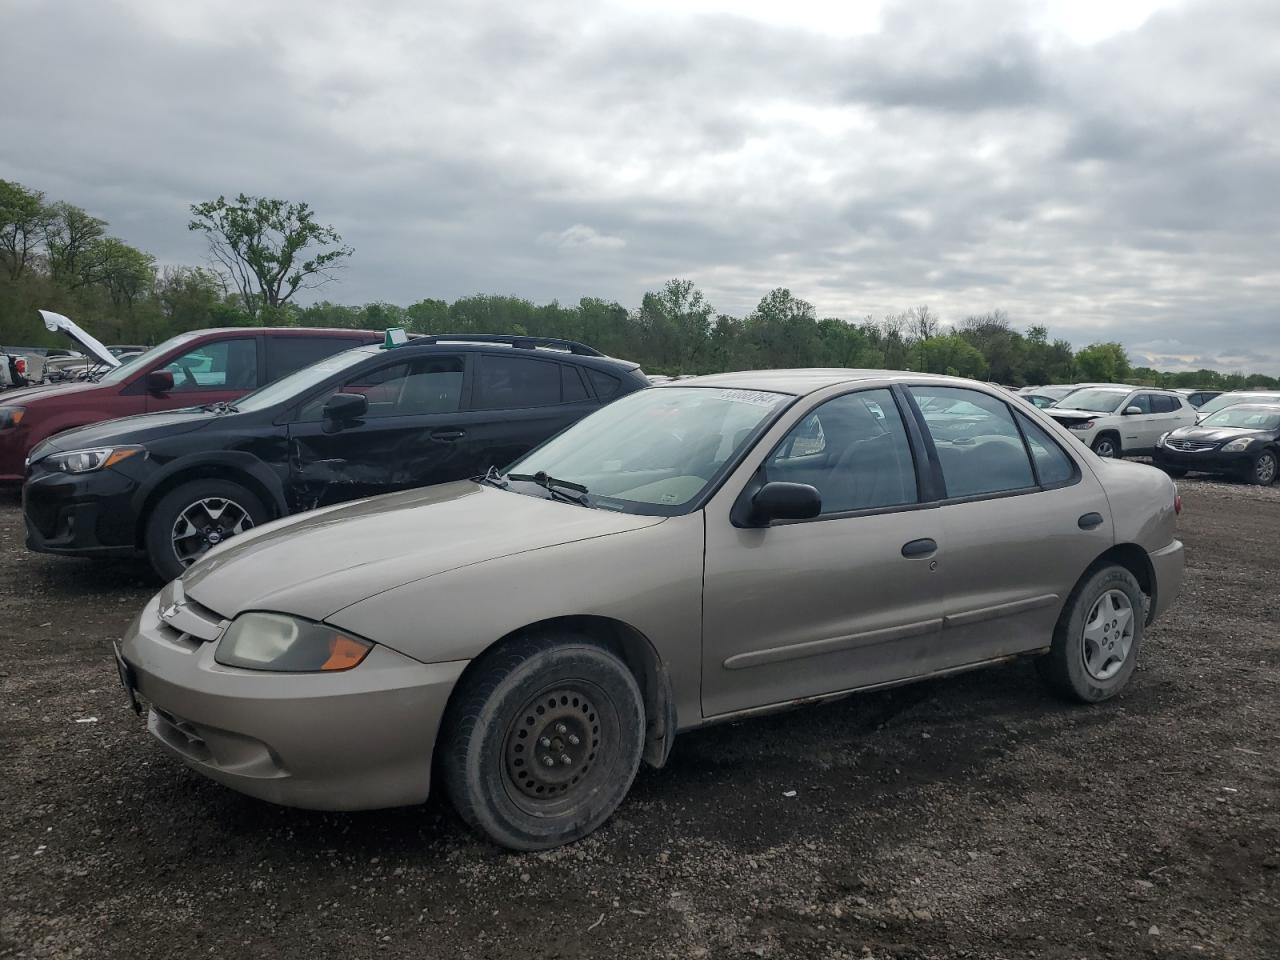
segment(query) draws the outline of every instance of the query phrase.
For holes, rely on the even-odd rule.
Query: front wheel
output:
[[[1277,475],[1277,456],[1274,451],[1264,450],[1254,460],[1247,478],[1250,482],[1257,485],[1268,486],[1275,482]]]
[[[1125,686],[1134,670],[1144,631],[1145,603],[1140,586],[1129,570],[1117,565],[1106,565],[1093,569],[1072,592],[1055,629],[1050,652],[1036,662],[1042,678],[1061,695],[1087,703],[1098,702],[1112,697]]]
[[[495,843],[517,851],[543,850],[581,839],[596,829],[612,814],[630,788],[642,757],[645,723],[643,700],[634,676],[620,659],[582,635],[524,637],[493,652],[465,679],[451,700],[437,747],[442,775],[451,801],[463,820]]]
[[[1116,458],[1120,456],[1120,450],[1117,441],[1112,437],[1108,435],[1103,435],[1094,440],[1092,447],[1093,452],[1098,456],[1102,458]]]
[[[185,483],[166,494],[153,508],[146,521],[145,545],[152,568],[166,582],[181,576],[188,567],[214,546],[269,519],[268,511],[254,493],[238,483],[220,479],[205,479]]]

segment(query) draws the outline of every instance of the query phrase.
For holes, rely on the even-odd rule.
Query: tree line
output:
[[[634,310],[607,299],[584,297],[574,304],[537,304],[519,296],[479,294],[451,301],[427,298],[405,306],[382,302],[353,306],[324,301],[300,306],[294,295],[333,280],[353,252],[332,227],[319,224],[309,205],[242,195],[192,205],[189,227],[209,242],[210,266],[158,266],[155,257],[109,234],[107,223],[77,207],[16,183],[0,180],[0,345],[53,344],[35,312],[38,307],[65,312],[104,342],[154,344],[176,333],[213,326],[274,325],[372,328],[399,326],[421,333],[491,333],[554,337],[582,341],[612,355],[633,359],[651,373],[696,374],[751,368],[815,366],[889,368],[958,375],[1010,385],[1091,381],[1224,389],[1280,386],[1275,377],[1203,370],[1170,373],[1132,365],[1120,343],[1094,343],[1078,351],[1037,324],[1021,330],[1003,310],[967,316],[948,326],[928,304],[876,318],[820,317],[813,305],[780,286],[767,293],[750,313],[740,317],[718,312],[691,280],[673,279],[643,296]]]

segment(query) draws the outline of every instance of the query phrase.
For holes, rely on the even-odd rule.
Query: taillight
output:
[[[18,357],[15,362],[15,369],[19,375],[25,376],[27,371],[27,362],[25,358]]]
[[[1182,511],[1182,495],[1175,493],[1174,504],[1175,515],[1180,515]]]

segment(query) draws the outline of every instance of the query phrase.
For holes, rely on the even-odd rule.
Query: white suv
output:
[[[1045,411],[1063,425],[1101,457],[1143,456],[1152,454],[1160,437],[1180,427],[1195,425],[1197,411],[1181,395],[1171,391],[1125,387],[1096,387],[1080,389],[1066,396]]]

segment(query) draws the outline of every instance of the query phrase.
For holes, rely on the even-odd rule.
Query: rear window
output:
[[[510,356],[485,355],[479,357],[472,407],[476,409],[516,409],[557,404],[561,401],[561,379],[560,364],[550,361]]]
[[[621,383],[618,378],[610,374],[593,369],[588,369],[588,373],[597,395],[602,400],[609,399],[616,395],[620,387]]]
[[[269,336],[266,344],[268,381],[273,381],[311,364],[358,345],[358,341],[352,338],[327,336]]]

